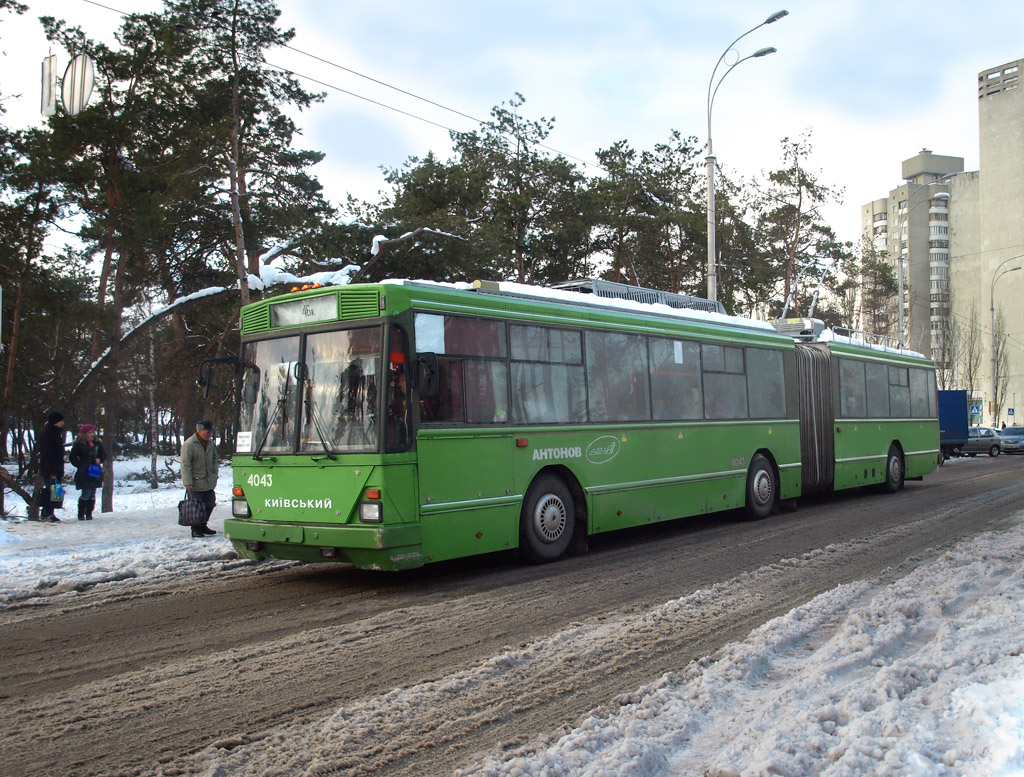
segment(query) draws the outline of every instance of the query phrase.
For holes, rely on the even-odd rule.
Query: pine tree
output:
[[[892,323],[896,320],[893,302],[898,288],[898,283],[893,268],[882,253],[875,249],[871,248],[863,251],[859,269],[861,310],[861,326],[867,333],[883,338],[893,337],[897,335],[892,329]]]
[[[434,232],[420,233],[415,242],[396,249],[364,275],[368,278],[394,275],[442,280],[492,279],[544,284],[592,273],[590,261],[596,250],[593,235],[596,208],[589,183],[576,166],[561,156],[549,157],[541,147],[553,125],[553,120],[526,121],[517,112],[524,102],[520,94],[505,105],[493,108],[492,120],[473,133],[452,133],[453,160],[443,163],[434,154],[408,160],[402,168],[387,171],[386,177],[393,190],[382,207],[364,210],[384,232],[401,234],[425,227],[445,233],[441,238]]]
[[[677,132],[672,132],[668,142],[656,145],[653,150],[637,153],[624,141],[596,153],[608,175],[596,181],[594,186],[600,209],[598,233],[602,250],[611,256],[611,266],[606,273],[607,279],[641,285],[675,293],[698,294],[703,279],[704,253],[700,246],[703,234],[702,215],[697,201],[698,177],[694,163],[696,152],[693,138],[684,138]]]
[[[843,261],[849,251],[836,238],[834,231],[824,221],[819,209],[826,201],[840,201],[841,190],[822,184],[817,174],[807,168],[812,149],[808,133],[798,140],[782,139],[782,168],[769,173],[767,185],[757,197],[757,229],[773,277],[766,278],[776,291],[775,309],[769,313],[778,316],[791,292],[797,308],[805,307],[824,269]]]
[[[249,276],[259,274],[258,258],[273,245],[286,242],[301,259],[331,213],[309,168],[323,156],[291,148],[296,126],[285,113],[285,106],[307,107],[317,97],[300,89],[294,78],[265,67],[264,50],[288,43],[294,33],[276,29],[278,9],[264,0],[195,0],[166,3],[165,13],[126,15],[117,35],[119,46],[109,47],[90,40],[83,31],[52,19],[42,20],[49,38],[72,54],[89,52],[96,69],[96,99],[75,118],[59,114],[51,119],[54,158],[61,167],[62,193],[83,218],[79,236],[90,252],[102,255],[93,355],[110,350],[104,386],[105,424],[111,444],[120,439],[124,388],[118,379],[132,355],[121,353],[126,323],[152,304],[166,302],[208,285],[229,286],[234,277],[242,303],[248,300]],[[219,355],[235,326],[237,307],[193,309],[187,326],[182,313],[172,319],[173,338],[165,345],[178,361],[176,412],[188,426],[203,409],[186,368],[205,356]],[[105,488],[103,509],[110,509]]]
[[[44,255],[45,241],[51,225],[58,217],[62,209],[54,167],[51,162],[47,132],[32,130],[6,133],[0,181],[3,191],[0,201],[0,269],[6,290],[9,316],[5,316],[3,330],[8,339],[3,345],[4,368],[2,393],[0,397],[0,456],[4,456],[12,414],[26,410],[41,415],[48,403],[53,408],[62,404],[59,387],[66,384],[66,371],[59,376],[53,370],[76,365],[76,352],[61,356],[57,363],[25,358],[25,354],[39,355],[52,352],[61,345],[55,341],[58,332],[48,324],[59,319],[68,306],[57,293],[63,281],[60,269],[49,267]],[[24,327],[30,311],[35,314],[32,327]],[[55,291],[52,300],[47,299],[47,289]]]

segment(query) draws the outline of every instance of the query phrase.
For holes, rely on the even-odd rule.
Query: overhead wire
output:
[[[460,116],[481,125],[485,123],[484,121],[457,110],[370,76],[327,59],[287,44],[282,47],[343,71],[411,97]]]
[[[489,122],[475,117],[427,98],[339,64],[333,61],[290,45],[284,45],[285,48],[325,64],[420,101],[469,120],[481,126],[486,126]],[[607,172],[604,167],[540,142],[533,142],[536,146],[564,157],[601,170]],[[345,93],[365,99],[360,96],[339,88],[313,79],[309,79],[321,84]],[[398,111],[404,114],[438,126],[437,123],[404,111]],[[306,77],[293,72],[292,74],[301,77]]]
[[[461,117],[473,122],[481,127],[487,126],[489,122],[475,117],[431,99],[365,74],[318,55],[285,43],[282,47],[317,61]],[[441,123],[351,91],[327,82],[264,60],[259,63],[357,99],[456,134],[464,134],[465,131],[455,129]],[[607,172],[601,165],[537,141],[531,141],[533,145],[559,156],[576,161],[583,165]],[[126,12],[93,0],[81,0],[86,3],[125,16],[130,15]],[[499,130],[500,134],[516,136]]]
[[[264,60],[262,64],[274,69],[336,91],[386,109],[426,123],[453,133],[459,133],[460,131],[440,123],[361,95],[307,75],[302,74],[285,67]]]

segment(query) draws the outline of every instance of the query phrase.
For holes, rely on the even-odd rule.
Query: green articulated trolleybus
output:
[[[892,492],[934,470],[939,459],[935,366],[922,356],[838,336],[807,319],[773,325],[725,315],[718,303],[600,281],[583,281],[553,289],[494,283],[456,284],[398,281],[302,290],[250,304],[241,311],[240,391],[231,517],[224,527],[235,548],[245,557],[345,561],[365,569],[400,570],[448,559],[517,548],[531,562],[549,561],[585,544],[588,535],[723,510],[741,509],[754,519],[765,518],[782,501],[810,493],[871,485]]]

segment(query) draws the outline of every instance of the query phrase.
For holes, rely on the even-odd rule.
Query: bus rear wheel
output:
[[[900,449],[895,445],[891,445],[887,456],[886,471],[886,478],[884,484],[884,489],[886,493],[894,493],[903,488],[904,482],[904,462]]]
[[[543,475],[534,480],[527,492],[522,506],[520,526],[520,552],[530,563],[543,563],[555,560],[564,554],[572,539],[575,528],[575,507],[572,495],[562,480],[554,475]]]
[[[755,454],[751,461],[748,471],[746,490],[746,511],[749,518],[753,520],[761,520],[768,517],[772,512],[778,493],[778,482],[773,468],[770,461],[762,454]]]

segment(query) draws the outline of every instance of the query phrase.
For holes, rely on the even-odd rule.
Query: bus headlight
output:
[[[245,498],[243,489],[239,486],[232,487],[232,514],[234,517],[245,518],[251,517],[251,513],[248,507],[247,501]]]
[[[366,523],[381,523],[382,519],[381,502],[361,502],[359,505],[359,521]]]
[[[380,488],[369,488],[364,491],[364,498],[371,501],[360,502],[359,507],[359,518],[360,522],[369,523],[382,523],[382,517],[381,492]]]

